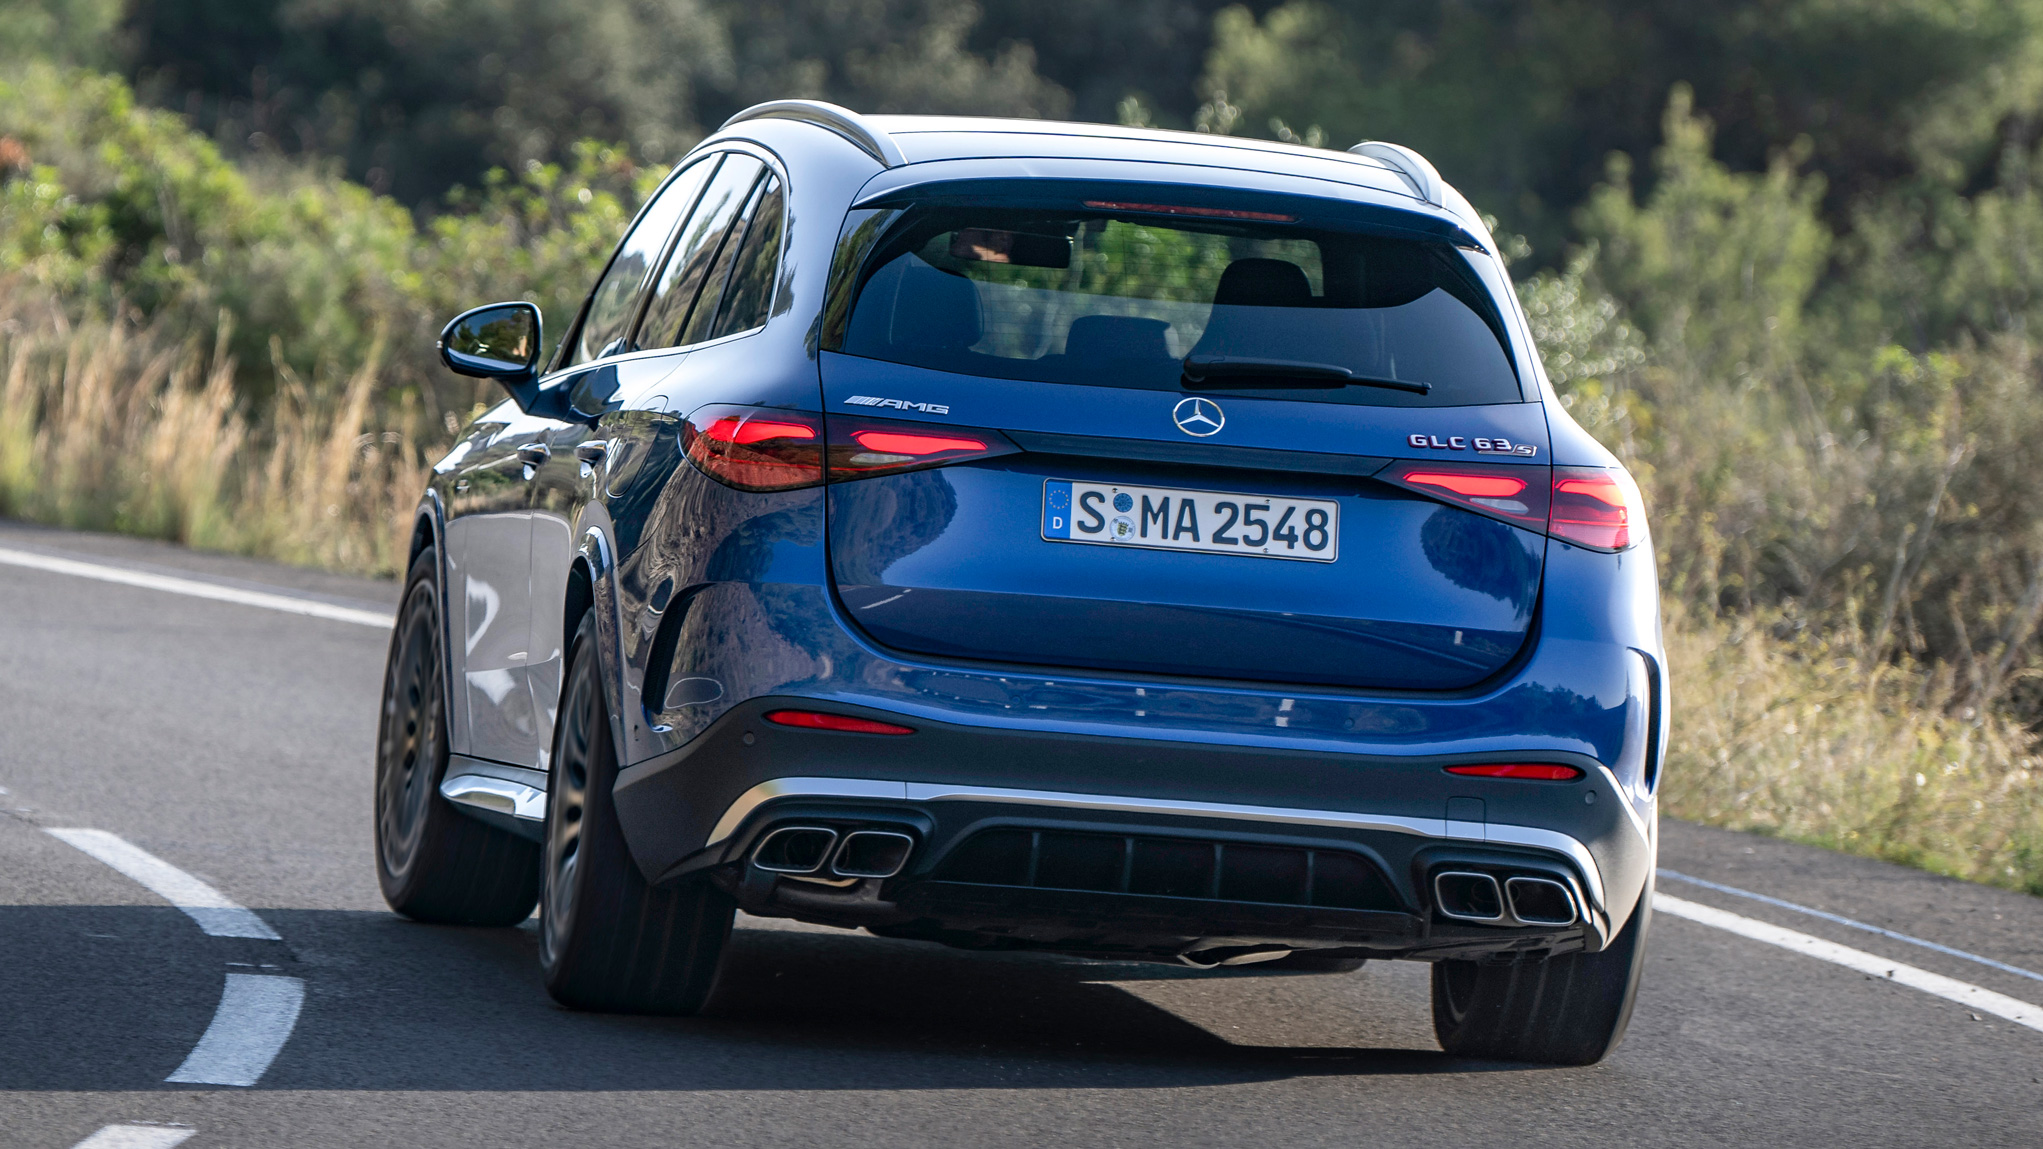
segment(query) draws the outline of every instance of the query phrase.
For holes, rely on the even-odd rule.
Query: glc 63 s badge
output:
[[[1530,444],[1515,443],[1511,440],[1499,437],[1474,437],[1413,434],[1408,436],[1408,444],[1414,448],[1453,451],[1472,450],[1477,453],[1529,458],[1538,456],[1538,447]]]

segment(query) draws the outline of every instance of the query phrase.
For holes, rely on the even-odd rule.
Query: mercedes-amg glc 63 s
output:
[[[507,389],[441,462],[419,507],[384,696],[376,792],[379,878],[393,908],[420,921],[509,925],[537,915],[545,987],[574,1008],[671,1013],[697,1010],[715,983],[736,909],[972,949],[1032,949],[1121,960],[1338,970],[1375,958],[1431,962],[1436,1031],[1450,1053],[1566,1063],[1595,1062],[1621,1037],[1640,977],[1656,845],[1655,785],[1668,716],[1654,561],[1635,484],[1555,400],[1494,241],[1473,208],[1413,151],[1375,142],[1341,152],[1205,135],[1032,121],[874,116],[793,100],[750,108],[692,150],[643,208],[544,363],[539,310],[513,302],[465,312],[441,336],[446,365]]]

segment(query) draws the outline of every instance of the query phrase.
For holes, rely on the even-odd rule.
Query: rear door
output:
[[[1195,222],[1110,204],[1001,209],[952,203],[906,213],[868,259],[869,278],[822,370],[834,470],[828,505],[832,569],[842,607],[876,641],[903,651],[978,661],[1268,682],[1418,690],[1462,689],[1498,672],[1525,645],[1533,624],[1545,552],[1546,428],[1538,404],[1525,401],[1500,319],[1483,313],[1484,287],[1453,249],[1305,226],[1307,219]],[[863,473],[847,460],[888,457],[858,445],[938,443],[953,443],[900,473]]]

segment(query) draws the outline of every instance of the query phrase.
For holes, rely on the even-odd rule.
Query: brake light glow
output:
[[[920,457],[953,451],[985,451],[988,445],[978,439],[874,430],[865,430],[852,433],[853,440],[869,451],[889,455]]]
[[[724,416],[713,423],[705,434],[717,442],[747,445],[775,439],[809,440],[817,437],[814,428],[801,424],[760,419],[747,420],[737,416]]]
[[[915,733],[913,728],[854,716],[833,713],[801,710],[776,710],[765,714],[767,720],[779,725],[799,728],[884,735],[907,735]]]
[[[1445,768],[1448,773],[1467,776],[1553,781],[1573,781],[1583,777],[1584,771],[1576,767],[1564,765],[1532,763],[1486,764],[1451,765]]]
[[[1643,507],[1636,485],[1621,471],[1585,468],[1555,468],[1553,480],[1553,491],[1548,530],[1555,538],[1598,550],[1619,551],[1633,545],[1633,524],[1643,524]]]
[[[713,405],[694,412],[683,425],[682,438],[687,457],[705,474],[731,487],[754,492],[788,490],[817,485],[823,481],[823,455],[820,428],[805,417],[780,411]]]
[[[923,423],[831,415],[829,422],[827,464],[831,482],[838,482],[929,468],[1017,452],[1018,448],[997,432],[978,428],[954,428]]]
[[[1464,464],[1409,461],[1395,463],[1378,474],[1381,480],[1533,530],[1539,530],[1569,544],[1611,552],[1625,550],[1643,539],[1644,509],[1636,484],[1623,469]]]
[[[1210,218],[1238,219],[1268,222],[1296,222],[1297,216],[1278,213],[1204,207],[1113,201],[1085,201],[1086,207],[1111,211],[1125,211]]]
[[[1442,466],[1438,464],[1404,463],[1395,465],[1380,476],[1413,490],[1535,530],[1543,529],[1546,522],[1546,470],[1514,465]]]

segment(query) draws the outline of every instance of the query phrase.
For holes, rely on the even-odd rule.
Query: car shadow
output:
[[[173,910],[145,907],[0,907],[0,959],[16,972],[0,1027],[0,1090],[177,1089],[161,1084],[210,1022],[227,971],[302,977],[307,997],[296,1030],[259,1088],[318,1090],[571,1091],[988,1089],[1185,1087],[1313,1076],[1467,1073],[1519,1067],[1457,1061],[1433,1049],[1271,1043],[1293,1021],[1325,1037],[1327,1009],[1342,1009],[1342,982],[1356,975],[1287,975],[1083,961],[1029,953],[973,953],[850,932],[779,928],[741,918],[720,987],[702,1016],[665,1018],[580,1013],[556,1006],[539,983],[534,929],[474,929],[421,925],[387,913],[262,909],[284,943],[206,938]],[[1272,1012],[1259,1040],[1222,1037],[1213,1019]],[[1150,1000],[1152,990],[1194,1003],[1205,1025]]]

